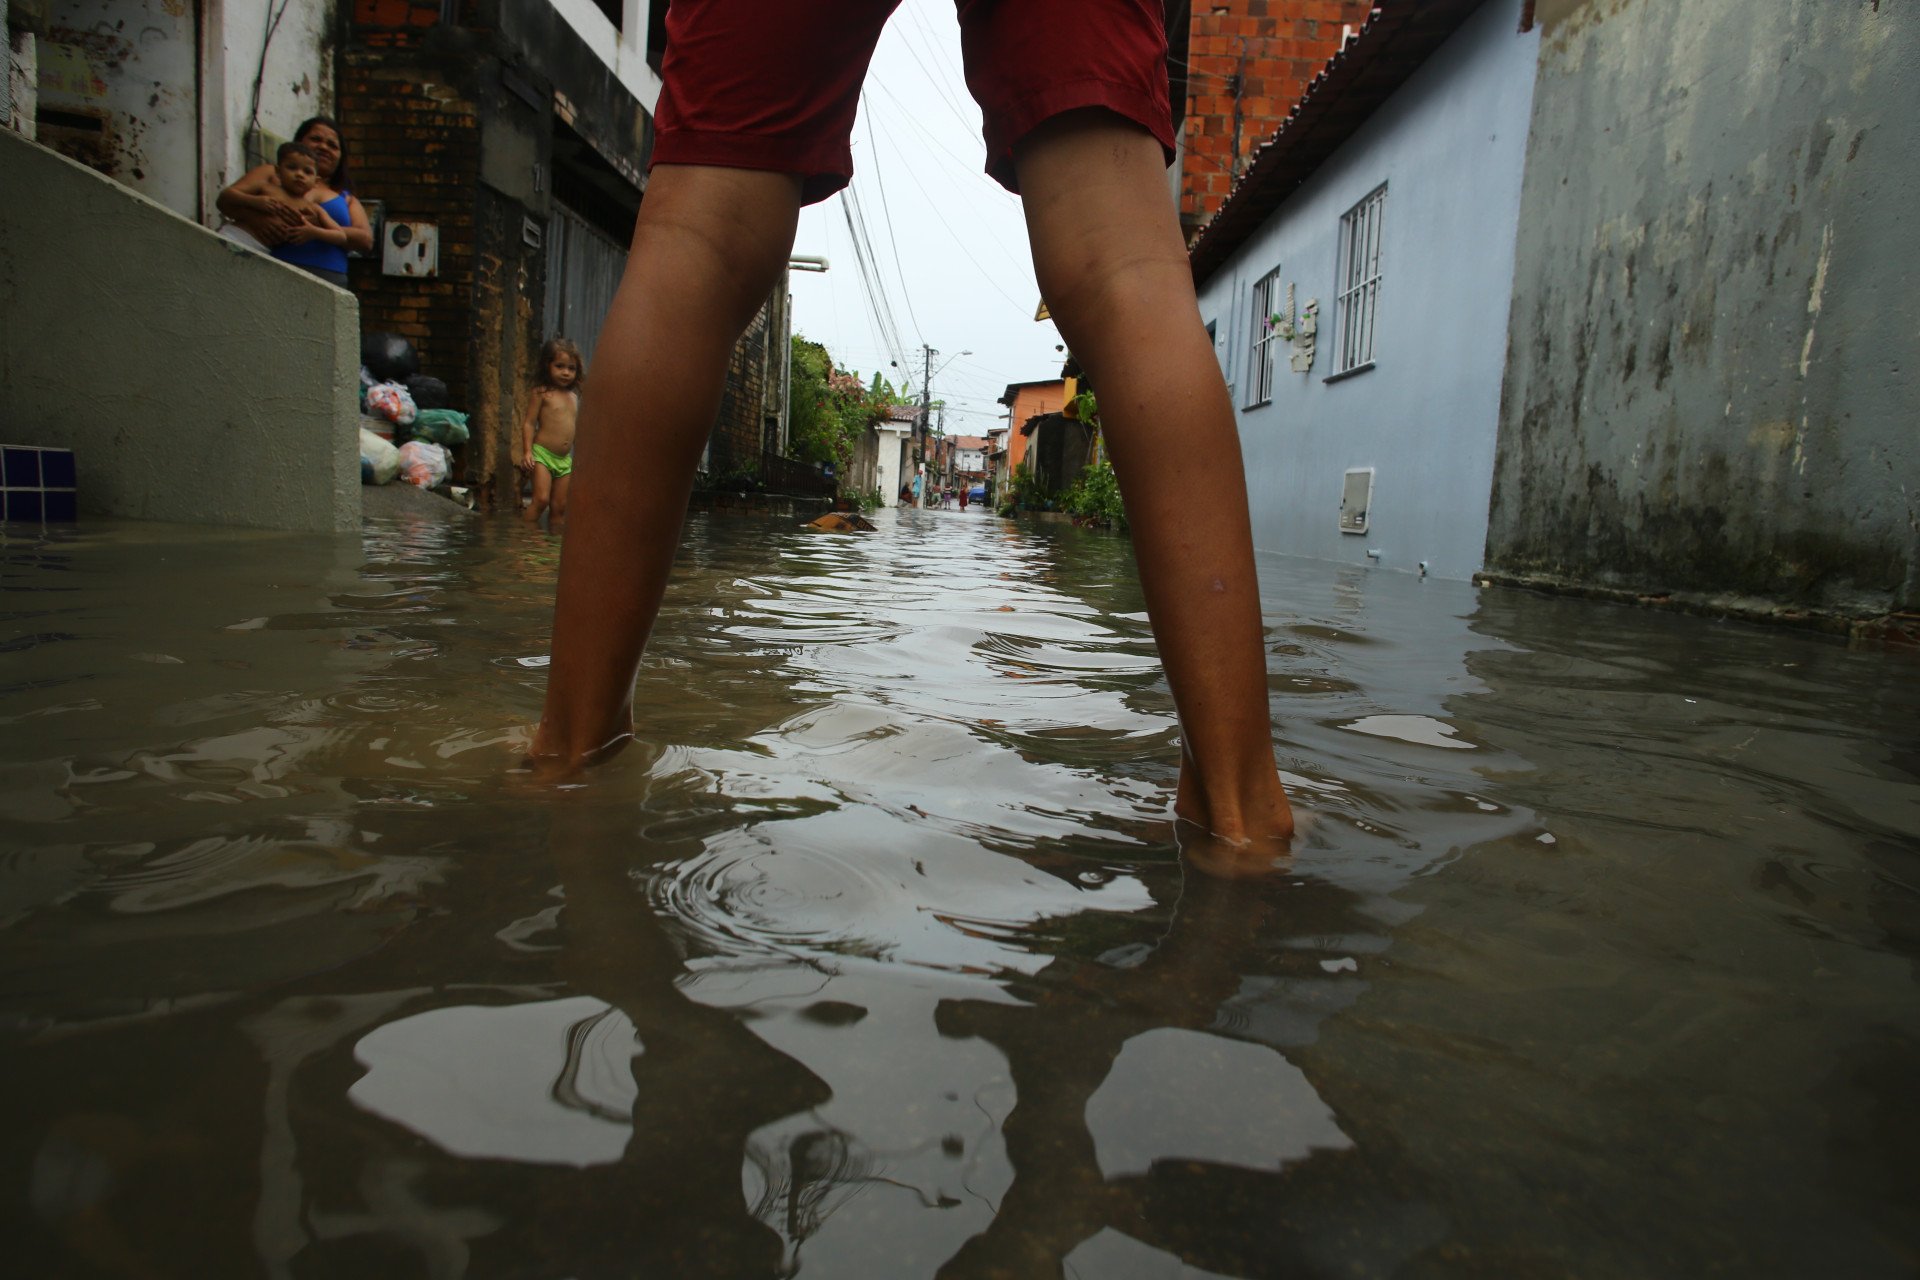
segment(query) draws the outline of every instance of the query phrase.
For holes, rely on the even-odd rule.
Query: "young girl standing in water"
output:
[[[569,339],[555,336],[542,347],[536,380],[521,426],[521,442],[516,464],[533,478],[533,497],[524,514],[529,523],[537,523],[542,513],[550,509],[549,528],[557,533],[564,524],[578,405],[578,389],[584,384],[584,363],[578,346]]]

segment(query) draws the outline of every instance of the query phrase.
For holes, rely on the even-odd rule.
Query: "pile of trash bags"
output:
[[[362,483],[380,485],[399,478],[428,489],[448,483],[453,465],[448,446],[466,443],[470,436],[467,414],[448,407],[448,390],[443,380],[419,373],[417,353],[405,336],[388,333],[370,333],[362,339],[361,412],[393,423],[393,442],[362,426],[360,433]]]
[[[436,488],[450,481],[452,463],[451,454],[445,446],[423,440],[411,440],[397,447],[374,432],[360,428],[361,479],[363,484],[384,485],[398,478],[424,488]]]

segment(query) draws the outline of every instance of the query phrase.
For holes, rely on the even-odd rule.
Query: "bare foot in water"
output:
[[[537,783],[562,783],[574,780],[587,769],[611,760],[634,741],[630,713],[624,727],[599,745],[579,752],[570,752],[554,745],[563,735],[548,732],[547,722],[543,721],[531,731],[531,745],[516,768],[516,772],[526,774]]]
[[[1259,879],[1288,871],[1292,864],[1292,842],[1285,838],[1266,837],[1229,840],[1216,835],[1183,818],[1176,818],[1175,839],[1183,861],[1205,876],[1225,880]]]
[[[1269,767],[1235,795],[1228,795],[1228,803],[1209,801],[1192,760],[1183,756],[1174,806],[1176,817],[1225,841],[1276,840],[1283,844],[1295,835],[1295,818],[1276,771]]]

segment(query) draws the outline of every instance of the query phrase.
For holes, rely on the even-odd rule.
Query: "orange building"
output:
[[[1007,477],[1023,460],[1032,438],[1019,430],[1029,419],[1043,414],[1060,412],[1065,405],[1067,382],[1062,377],[1050,380],[1009,384],[998,402],[1009,407],[1009,427],[1005,439],[1006,455],[1003,466],[996,460],[995,472]]]

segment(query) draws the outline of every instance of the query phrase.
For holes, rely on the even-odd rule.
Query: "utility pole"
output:
[[[931,475],[926,469],[926,448],[929,429],[931,398],[930,392],[931,364],[934,349],[923,343],[923,380],[920,412],[917,428],[916,455],[918,463],[922,467],[917,505],[925,508],[927,491],[930,487]]]

